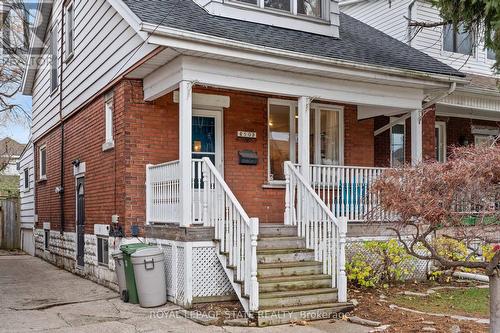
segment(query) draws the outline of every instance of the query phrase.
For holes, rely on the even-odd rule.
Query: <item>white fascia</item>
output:
[[[334,75],[339,78],[381,83],[398,86],[422,87],[428,89],[447,88],[452,81],[464,86],[469,81],[463,78],[447,75],[427,73],[419,71],[365,64],[349,61],[317,56],[268,47],[211,36],[179,29],[143,23],[141,30],[153,34],[148,38],[149,43],[173,48],[179,51],[194,52],[237,60],[252,61],[257,63],[266,64],[271,68],[284,67],[309,70],[326,75]]]

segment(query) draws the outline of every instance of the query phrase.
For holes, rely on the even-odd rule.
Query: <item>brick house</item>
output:
[[[263,325],[274,323],[266,314],[284,308],[295,317],[317,311],[328,313],[348,309],[345,270],[346,233],[348,240],[381,235],[376,229],[362,224],[365,213],[377,203],[369,193],[369,185],[387,165],[435,158],[435,103],[468,82],[460,72],[339,11],[338,1],[234,1],[168,0],[136,1],[130,0],[60,1],[40,3],[32,49],[34,59],[24,75],[23,92],[33,96],[32,138],[35,164],[35,239],[36,255],[74,272],[115,288],[114,265],[110,257],[124,239],[136,237],[164,248],[167,265],[167,299],[189,308],[193,303],[238,298],[246,311]],[[381,224],[391,216],[380,216]]]

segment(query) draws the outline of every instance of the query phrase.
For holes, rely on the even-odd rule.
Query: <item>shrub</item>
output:
[[[406,264],[411,260],[411,256],[407,254],[404,247],[395,239],[387,241],[366,241],[359,249],[359,251],[346,266],[348,280],[356,285],[364,287],[373,287],[380,282],[391,283],[404,280],[412,271]]]

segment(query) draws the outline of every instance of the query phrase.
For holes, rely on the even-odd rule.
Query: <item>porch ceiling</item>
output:
[[[337,74],[336,78],[331,72],[329,77],[324,75],[320,76],[302,72],[298,73],[272,67],[254,66],[227,61],[182,55],[164,65],[155,69],[144,77],[144,94],[146,100],[153,100],[177,88],[180,81],[190,81],[199,84],[221,88],[293,97],[306,96],[327,101],[394,109],[393,111],[402,112],[420,107],[424,96],[424,86],[418,86],[415,82],[407,83],[407,87],[401,83],[397,86],[381,77],[374,82],[361,81],[360,78],[347,80],[348,72]]]

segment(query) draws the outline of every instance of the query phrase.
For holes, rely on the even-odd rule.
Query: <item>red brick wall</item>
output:
[[[111,215],[118,214],[128,233],[132,224],[142,225],[145,220],[145,166],[178,159],[178,104],[173,103],[172,93],[151,102],[144,102],[141,80],[123,80],[114,87],[114,133],[115,147],[108,151],[101,151],[104,140],[104,95],[97,97],[92,103],[65,121],[65,185],[64,205],[65,213],[65,231],[75,231],[75,179],[71,162],[76,159],[86,163],[86,233],[93,233],[93,224],[107,224],[111,222]],[[223,112],[224,134],[224,171],[225,179],[250,216],[259,217],[262,222],[282,223],[284,210],[284,190],[279,188],[266,188],[262,186],[267,183],[267,98],[276,97],[241,92],[202,88],[195,88],[199,92],[222,94],[231,97],[231,105]],[[60,207],[59,195],[54,193],[54,188],[60,185],[60,128],[56,128],[35,143],[36,147],[46,143],[48,160],[47,181],[38,183],[36,188],[37,204],[36,208],[39,219],[38,228],[45,222],[51,222],[52,229],[58,229]],[[373,120],[358,121],[356,106],[344,105],[344,129],[345,163],[349,165],[372,166],[374,162]],[[255,150],[260,158],[257,166],[238,165],[238,151],[245,149]],[[235,134],[239,130],[257,131],[257,140],[238,139]]]
[[[464,138],[470,144],[474,144],[474,136],[471,132],[471,125],[494,127],[500,127],[500,122],[482,120],[463,118],[438,116],[436,119],[438,121],[444,121],[446,124],[447,147],[456,146],[460,146],[464,142]],[[449,154],[451,150],[448,148],[447,153]]]
[[[423,139],[422,137],[423,160],[436,160],[435,151],[435,105],[425,110],[425,114],[423,118]]]

